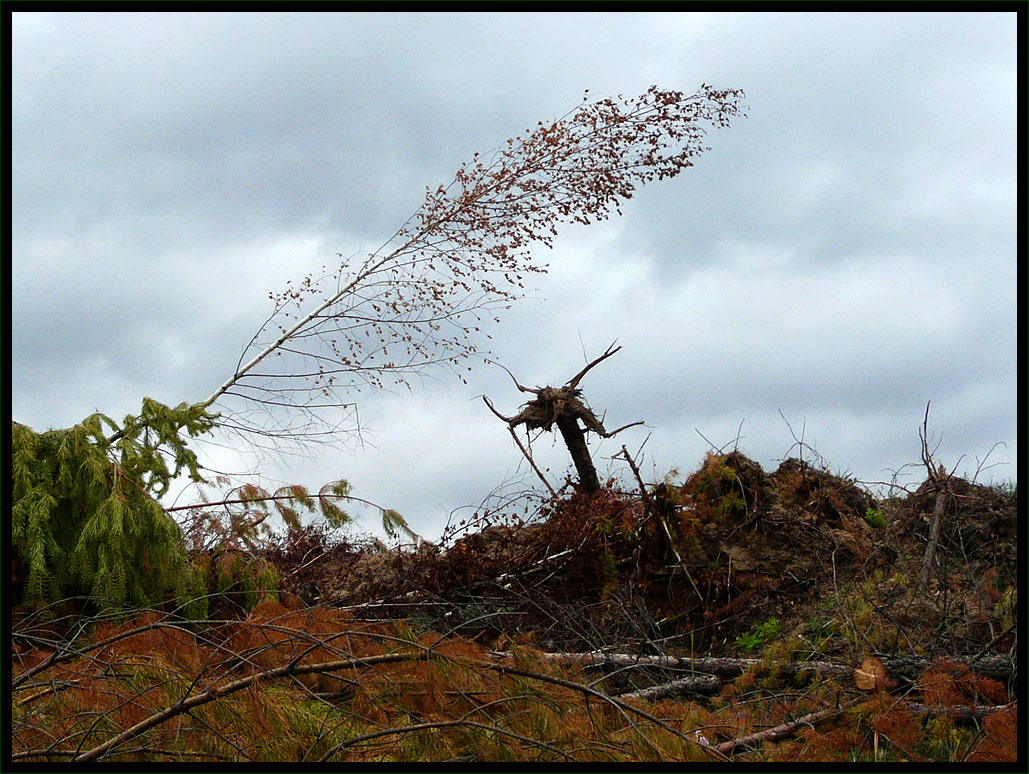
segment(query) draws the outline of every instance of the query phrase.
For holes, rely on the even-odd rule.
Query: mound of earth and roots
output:
[[[905,497],[880,500],[852,481],[791,458],[770,474],[740,452],[709,456],[682,485],[662,484],[635,492],[606,488],[588,495],[580,491],[550,501],[530,524],[503,514],[475,515],[489,526],[457,538],[442,549],[425,543],[419,550],[395,551],[335,541],[315,528],[292,536],[266,554],[284,579],[281,587],[309,603],[330,604],[366,616],[402,614],[489,638],[522,636],[561,650],[603,649],[635,642],[640,653],[713,652],[729,655],[746,651],[746,634],[774,618],[779,634],[791,634],[823,655],[853,655],[870,649],[878,653],[965,654],[1011,644],[1015,598],[1017,533],[1015,492],[952,478],[934,565],[925,583],[918,583],[937,494],[927,484]]]
[[[208,620],[187,622],[159,610],[134,619],[112,617],[53,636],[49,650],[39,632],[15,645],[15,683],[35,691],[16,700],[15,751],[26,759],[161,759],[161,749],[177,760],[702,760],[1015,761],[1017,748],[1017,492],[1014,487],[983,486],[958,478],[933,478],[902,496],[879,499],[853,480],[790,458],[770,473],[741,453],[709,454],[684,483],[570,490],[549,500],[527,521],[513,514],[478,512],[463,533],[400,551],[310,526],[256,549],[217,549],[193,557],[215,578]],[[45,733],[28,720],[37,707],[52,723]],[[125,674],[137,687],[126,701]]]

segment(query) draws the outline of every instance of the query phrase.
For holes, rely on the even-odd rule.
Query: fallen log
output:
[[[844,712],[846,708],[833,708],[809,714],[797,719],[763,731],[712,746],[715,751],[730,757],[739,747],[748,747],[766,741],[774,741],[791,735],[804,726],[812,726],[821,721]]]
[[[763,742],[775,741],[792,735],[805,726],[813,726],[822,721],[838,715],[848,709],[851,704],[838,708],[828,709],[809,714],[797,719],[766,730],[714,745],[708,744],[711,749],[729,757],[740,748],[751,747]],[[1017,707],[1017,702],[995,706],[954,706],[946,707],[930,706],[913,702],[898,702],[916,714],[924,714],[934,717],[950,717],[958,725],[967,725],[978,719],[1002,712],[1009,711]]]
[[[541,659],[555,663],[571,663],[589,667],[608,665],[627,667],[655,667],[681,669],[713,675],[732,677],[765,663],[762,659],[750,658],[697,657],[652,656],[591,651],[582,653],[540,653]],[[790,674],[805,671],[828,674],[849,675],[854,671],[851,666],[822,661],[785,662],[776,666],[780,671]],[[513,654],[495,651],[492,656],[499,658],[507,657]]]
[[[638,699],[655,700],[676,693],[685,692],[709,695],[718,693],[724,685],[723,681],[714,675],[697,675],[692,677],[674,680],[654,686],[617,695],[622,699]]]
[[[577,664],[588,667],[609,665],[625,667],[655,667],[681,669],[713,675],[733,677],[767,663],[763,659],[749,658],[657,656],[602,651],[542,653],[539,657],[549,662]],[[967,665],[976,674],[1000,680],[1007,680],[1016,676],[1016,667],[1008,655],[993,655],[974,659],[946,658],[951,662]],[[791,676],[800,672],[852,677],[855,666],[825,661],[791,661],[778,663],[773,666],[782,674]],[[912,657],[884,657],[880,659],[891,677],[901,677],[913,682],[940,658]],[[497,652],[490,654],[497,658],[508,657],[510,653]]]
[[[911,656],[903,657],[882,657],[882,662],[892,676],[902,677],[910,681],[916,680],[922,673],[936,662],[943,660],[953,663],[969,666],[975,674],[1001,681],[1017,678],[1017,664],[1012,655],[1006,654],[962,657],[938,657],[932,658]]]
[[[927,705],[913,702],[905,702],[906,707],[914,713],[927,715],[931,717],[946,717],[951,719],[958,725],[970,725],[976,721],[994,714],[1017,709],[1017,702],[1013,702],[1003,705],[980,705],[968,706],[964,705],[942,706]]]

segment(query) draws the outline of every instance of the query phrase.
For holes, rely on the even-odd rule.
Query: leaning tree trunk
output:
[[[579,426],[575,417],[564,415],[559,415],[555,422],[568,449],[578,475],[582,490],[587,493],[592,493],[600,490],[600,484],[598,476],[585,440],[584,430]]]

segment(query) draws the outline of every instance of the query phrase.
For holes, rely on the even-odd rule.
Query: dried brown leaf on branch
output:
[[[888,674],[881,660],[875,657],[866,657],[854,671],[853,678],[856,687],[863,691],[877,691],[887,686],[888,680]]]

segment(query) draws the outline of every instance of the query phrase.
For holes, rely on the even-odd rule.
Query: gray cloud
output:
[[[343,255],[376,249],[419,207],[425,187],[449,181],[461,162],[575,106],[586,87],[596,96],[639,93],[652,83],[691,92],[703,82],[746,90],[749,117],[708,135],[710,150],[679,177],[640,190],[616,222],[564,229],[533,297],[511,309],[487,346],[525,383],[564,380],[617,337],[624,350],[589,376],[587,396],[616,425],[643,417],[652,435],[645,448],[655,475],[694,464],[712,442],[732,441],[743,419],[744,449],[769,466],[793,443],[779,410],[833,461],[869,480],[918,457],[916,428],[929,399],[947,460],[984,454],[1000,440],[998,477],[1016,476],[1016,48],[1014,14],[437,14],[16,14],[12,16],[12,413],[33,426],[68,425],[96,408],[120,418],[146,394],[169,403],[204,398],[230,373],[248,340],[271,310],[266,296]],[[395,394],[359,396],[375,446],[312,447],[304,458],[264,458],[263,477],[318,486],[342,473],[365,495],[405,512],[428,534],[439,530],[443,512],[477,501],[508,477],[527,473],[508,435],[475,396],[487,392],[506,411],[521,401],[503,370],[478,364],[465,385],[444,375]],[[568,466],[562,447],[543,437],[535,448],[557,476]],[[210,446],[211,467],[246,468],[238,452]],[[598,445],[601,457],[617,452],[621,438]],[[624,441],[634,449],[648,433],[633,430]]]

